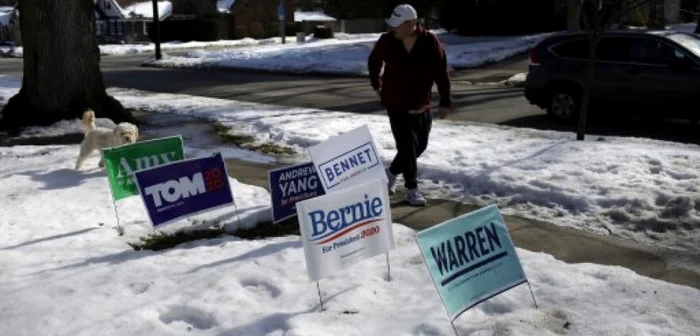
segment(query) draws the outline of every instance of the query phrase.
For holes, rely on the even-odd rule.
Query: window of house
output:
[[[108,35],[115,35],[117,30],[117,24],[116,20],[111,20],[110,23],[110,34]]]
[[[143,34],[147,36],[148,34],[148,22],[144,21],[143,22]]]
[[[97,35],[101,35],[104,33],[105,25],[104,21],[100,20],[97,20],[95,26],[95,34]]]
[[[123,21],[119,20],[114,22],[116,23],[116,28],[117,35],[123,35]]]

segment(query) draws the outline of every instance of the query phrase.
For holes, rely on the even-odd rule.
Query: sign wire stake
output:
[[[536,308],[536,309],[540,309],[539,308],[537,303],[533,292],[529,281],[527,281],[528,287],[532,297],[534,304]]]
[[[391,271],[389,259],[389,252],[387,252],[386,255],[387,266],[388,276],[388,281],[391,282]]]
[[[116,202],[113,197],[112,199],[113,201],[113,205],[117,222],[117,231],[120,237],[124,235],[124,230],[120,222],[120,216],[119,218]]]
[[[242,226],[242,224],[240,218],[240,214],[236,204],[235,199],[233,203],[238,223],[238,228],[239,230],[243,229]]]
[[[454,321],[450,321],[451,325],[456,336],[459,336],[455,325],[454,326]]]
[[[318,281],[316,281],[317,285],[318,295],[319,296],[320,308],[321,311],[324,311],[323,302],[321,294],[320,285]]]

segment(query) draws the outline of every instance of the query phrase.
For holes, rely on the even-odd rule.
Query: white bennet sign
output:
[[[395,247],[390,206],[386,183],[369,182],[297,203],[297,211],[310,281],[316,281],[328,275],[366,259],[388,252]]]
[[[386,181],[387,177],[384,168],[374,144],[369,128],[365,125],[348,132],[317,145],[309,148],[309,153],[323,185],[325,192],[329,193],[362,183],[379,180]]]

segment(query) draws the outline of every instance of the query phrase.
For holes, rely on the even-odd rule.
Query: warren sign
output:
[[[377,255],[387,252],[395,247],[390,208],[386,183],[370,182],[329,194],[300,202],[297,204],[300,227],[309,277],[310,281],[316,281],[335,272]]]
[[[233,204],[233,197],[224,161],[220,153],[210,157],[186,160],[160,166],[147,170],[137,171],[135,175],[139,191],[153,225],[157,227],[196,214],[213,210]]]
[[[417,233],[416,238],[430,273],[451,319],[456,319],[460,314],[479,303],[527,281],[506,226],[497,207],[493,205],[450,220],[441,224]]]

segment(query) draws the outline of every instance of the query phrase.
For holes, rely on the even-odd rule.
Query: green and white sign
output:
[[[452,321],[465,311],[479,303],[527,281],[525,274],[499,210],[496,206],[492,205],[462,216],[450,220],[416,234],[416,239],[443,303]]]
[[[103,149],[103,158],[112,194],[115,201],[139,194],[136,182],[134,176],[134,172],[141,170],[153,168],[168,163],[184,160],[184,151],[182,138],[179,136],[175,136],[137,142],[133,144]]]

